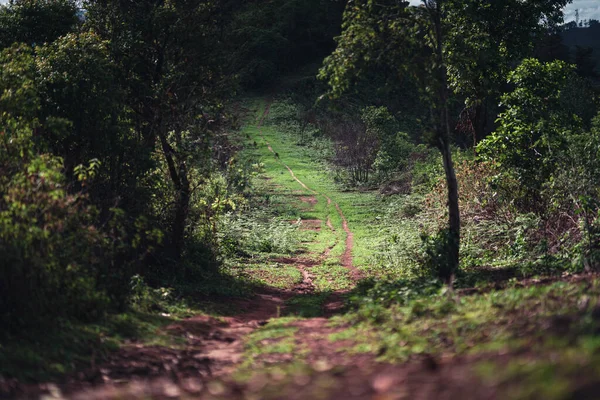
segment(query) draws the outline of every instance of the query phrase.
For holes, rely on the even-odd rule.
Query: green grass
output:
[[[294,266],[278,263],[270,263],[266,260],[265,262],[249,266],[245,266],[245,272],[251,276],[255,281],[265,285],[283,289],[295,286],[294,285],[302,282],[302,274]]]
[[[281,318],[271,319],[268,324],[252,332],[246,339],[244,350],[243,361],[238,367],[236,371],[236,379],[243,380],[249,376],[259,367],[267,365],[270,357],[276,357],[276,360],[288,354],[288,358],[293,355],[294,359],[298,360],[303,352],[296,343],[295,334],[299,328],[289,325],[297,319],[294,317],[283,317]]]
[[[247,126],[243,131],[251,137],[247,141],[246,146],[251,155],[264,166],[265,174],[273,191],[272,197],[294,194],[296,196],[315,196],[318,202],[311,208],[295,207],[298,212],[297,216],[303,219],[318,219],[322,221],[322,229],[305,240],[306,250],[314,254],[324,253],[327,248],[331,248],[325,267],[312,271],[318,274],[319,290],[335,290],[351,287],[351,282],[338,276],[347,275],[347,271],[335,267],[334,263],[344,252],[346,235],[342,226],[342,220],[335,207],[335,203],[340,206],[354,235],[353,257],[355,265],[368,271],[367,262],[373,253],[374,243],[379,241],[375,224],[382,215],[385,202],[374,193],[344,191],[335,184],[325,162],[316,158],[311,148],[297,145],[294,137],[281,131],[277,126],[270,126],[268,118],[260,129],[253,125]],[[256,116],[261,115],[265,105],[264,101],[255,101]],[[310,190],[303,188],[291,175],[283,164],[292,169],[294,173]],[[275,156],[268,150],[267,141],[279,156]],[[334,229],[328,229],[325,222],[329,219]],[[331,198],[331,204],[327,203],[327,197]],[[255,141],[258,147],[252,146]]]
[[[372,301],[364,301],[356,311],[344,317],[351,325],[359,346],[370,349],[383,360],[396,362],[403,361],[420,354],[441,354],[447,352],[454,354],[471,354],[490,351],[498,352],[526,348],[544,352],[549,348],[563,348],[565,343],[555,339],[563,337],[578,337],[595,334],[600,324],[594,316],[600,304],[597,299],[600,294],[600,281],[595,279],[590,282],[567,283],[558,282],[543,286],[517,287],[460,297],[450,293],[418,296],[403,303],[396,303],[388,306]]]
[[[319,317],[323,314],[323,305],[327,298],[329,297],[330,293],[326,291],[322,291],[312,294],[307,294],[300,296],[295,296],[286,302],[286,306],[284,311],[284,315],[290,315],[304,318]]]
[[[585,336],[569,340],[554,338],[553,343],[544,345],[544,353],[538,350],[534,355],[530,354],[516,355],[506,363],[495,362],[493,359],[480,362],[476,367],[476,373],[486,383],[500,388],[500,393],[503,397],[520,400],[531,399],[539,399],[562,400],[580,398],[593,398],[597,397],[598,376],[600,376],[600,341],[597,336]]]

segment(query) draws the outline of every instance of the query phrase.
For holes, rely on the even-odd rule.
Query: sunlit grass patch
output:
[[[318,317],[322,316],[323,312],[323,306],[330,293],[325,291],[326,292],[319,292],[312,294],[307,294],[295,296],[286,302],[285,315],[292,315],[305,318]]]
[[[307,352],[298,345],[295,336],[298,328],[291,324],[298,319],[291,317],[282,317],[275,319],[271,319],[268,324],[254,331],[246,338],[243,361],[237,369],[236,376],[240,379],[247,376],[258,367],[263,367],[269,363],[269,357],[274,357],[278,361],[291,361],[293,357],[296,362]]]
[[[354,286],[354,281],[351,279],[350,272],[347,268],[335,262],[329,262],[311,268],[311,273],[315,276],[314,283],[318,290],[323,291],[333,291],[349,289]]]
[[[371,301],[364,301],[354,313],[345,318],[370,334],[358,336],[384,360],[399,362],[419,354],[439,354],[446,351],[455,354],[469,354],[495,350],[506,351],[523,346],[530,349],[545,351],[553,347],[562,348],[564,343],[553,339],[563,337],[576,337],[583,334],[596,332],[600,324],[594,317],[600,293],[600,280],[592,280],[572,283],[558,282],[547,285],[513,288],[460,297],[450,292],[407,298],[406,302],[387,305]]]

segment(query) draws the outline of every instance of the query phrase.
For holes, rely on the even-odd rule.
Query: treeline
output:
[[[129,303],[132,276],[139,276],[152,286],[213,280],[218,271],[219,253],[216,230],[218,217],[242,204],[248,194],[249,170],[235,158],[237,147],[228,133],[240,123],[231,101],[238,91],[263,85],[303,63],[313,61],[333,49],[333,38],[340,25],[342,8],[338,3],[291,1],[260,2],[183,0],[129,2],[106,0],[79,2],[68,0],[13,0],[0,9],[0,327],[13,331],[60,317],[92,320],[109,311],[123,310]]]

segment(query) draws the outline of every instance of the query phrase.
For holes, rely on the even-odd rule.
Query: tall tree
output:
[[[202,0],[142,1],[95,0],[88,3],[88,24],[103,37],[111,41],[112,56],[122,72],[121,83],[126,90],[137,133],[141,138],[146,151],[153,151],[156,145],[161,151],[174,191],[173,208],[169,239],[172,258],[176,261],[182,256],[192,185],[190,175],[188,147],[193,146],[207,146],[206,138],[209,122],[207,111],[217,108],[228,85],[221,72],[221,47],[219,25],[219,10],[215,2]]]
[[[503,76],[513,60],[518,59],[541,24],[552,24],[561,19],[561,9],[569,0],[536,0],[500,2],[484,0],[422,0],[421,7],[410,7],[407,1],[393,1],[353,0],[348,3],[344,16],[343,33],[338,39],[338,48],[326,60],[320,76],[329,81],[332,96],[340,95],[368,68],[393,68],[398,75],[411,74],[419,81],[420,90],[430,109],[430,138],[442,154],[448,193],[448,228],[444,245],[448,257],[447,264],[440,267],[439,276],[448,283],[452,282],[459,261],[460,219],[457,182],[451,154],[451,118],[449,106],[450,95],[454,92],[471,99],[466,104],[472,104],[499,87],[495,82]]]

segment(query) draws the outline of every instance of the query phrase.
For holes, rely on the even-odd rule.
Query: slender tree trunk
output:
[[[185,235],[185,227],[189,210],[189,205],[191,194],[190,185],[187,172],[187,168],[184,161],[180,161],[176,166],[175,152],[167,140],[165,129],[161,128],[159,131],[159,136],[164,156],[167,163],[168,170],[176,192],[175,207],[175,212],[172,227],[171,236],[172,256],[175,261],[180,261],[183,252]]]
[[[177,194],[176,201],[175,215],[172,227],[172,237],[173,253],[177,260],[180,260],[183,252],[185,240],[185,229],[189,211],[189,206],[191,194],[189,181],[187,175],[187,171],[180,171],[180,176],[181,184]],[[186,168],[182,164],[181,168]]]
[[[449,217],[448,224],[449,235],[448,240],[448,252],[450,271],[440,271],[441,278],[448,284],[451,285],[459,264],[460,230],[460,212],[459,207],[458,184],[453,163],[451,152],[448,140],[442,140],[442,149],[443,163],[447,187],[448,203],[448,213]]]
[[[430,10],[434,27],[436,40],[436,46],[435,50],[437,62],[438,75],[440,88],[439,91],[439,104],[440,116],[438,130],[437,134],[439,139],[440,150],[442,154],[448,195],[448,213],[449,217],[448,224],[447,253],[449,267],[447,271],[439,271],[441,277],[448,285],[452,285],[459,263],[460,231],[460,213],[459,208],[458,185],[453,163],[450,145],[450,126],[448,104],[448,94],[447,73],[443,51],[442,8],[441,6],[442,0],[438,0]]]

